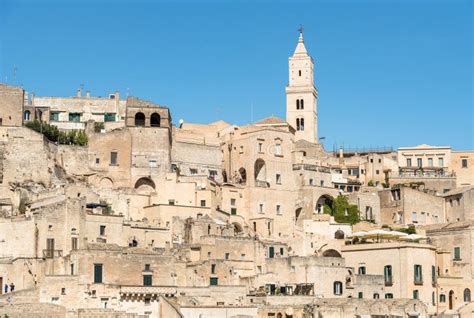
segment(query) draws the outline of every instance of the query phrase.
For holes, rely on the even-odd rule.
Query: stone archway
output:
[[[112,179],[108,178],[109,177],[105,177],[101,179],[99,183],[99,187],[103,189],[112,189],[113,187],[113,183]]]
[[[139,192],[148,194],[156,191],[155,183],[154,183],[152,179],[146,177],[142,177],[136,181],[134,188]]]
[[[319,214],[323,214],[324,212],[324,206],[326,206],[332,209],[332,207],[334,199],[331,195],[325,194],[324,194],[320,196],[316,202],[315,207],[315,213]]]
[[[323,257],[333,257],[342,258],[342,255],[337,250],[333,249],[327,249],[329,250],[325,250],[322,254]]]

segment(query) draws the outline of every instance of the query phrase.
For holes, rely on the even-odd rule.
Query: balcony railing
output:
[[[43,257],[45,258],[49,258],[62,257],[62,252],[64,251],[60,250],[44,249],[43,252]]]

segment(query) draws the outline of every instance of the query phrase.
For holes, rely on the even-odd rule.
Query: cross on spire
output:
[[[302,34],[304,30],[303,25],[300,24],[300,27],[298,29],[299,33]]]

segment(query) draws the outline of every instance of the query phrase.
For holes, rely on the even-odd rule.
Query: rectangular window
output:
[[[101,264],[94,264],[94,283],[102,283],[103,281],[103,265]]]
[[[417,213],[416,212],[412,212],[412,221],[413,223],[417,223],[418,222],[417,219]]]
[[[225,253],[225,260],[229,260],[230,256],[230,253]]]
[[[104,122],[115,122],[116,120],[116,114],[114,113],[105,113],[104,116]]]
[[[200,200],[200,206],[202,207],[206,207],[206,200]]]
[[[428,165],[429,167],[433,167],[433,158],[428,158]]]
[[[215,274],[216,272],[216,264],[211,264],[211,274]]]
[[[432,269],[431,273],[432,283],[433,285],[436,284],[436,267],[433,265],[431,269]]]
[[[417,290],[413,290],[413,299],[419,299],[419,291]]]
[[[258,143],[258,151],[259,153],[263,153],[263,143]]]
[[[281,148],[281,144],[276,144],[275,147],[275,155],[277,156],[281,156],[282,154]]]
[[[77,250],[78,248],[78,241],[77,237],[73,237],[72,239],[71,237],[71,249],[73,250]]]
[[[358,270],[358,274],[361,275],[365,275],[366,273],[366,267],[364,266],[360,266]]]
[[[152,286],[152,275],[143,275],[143,286]]]
[[[198,174],[198,170],[194,168],[191,168],[190,170],[190,174],[193,175],[197,175]]]
[[[235,198],[231,198],[230,202],[231,206],[235,206],[236,204],[236,199]]]
[[[237,213],[237,208],[233,207],[231,209],[231,215],[236,215]]]
[[[444,167],[444,158],[440,158],[438,159],[439,167]]]
[[[59,121],[59,112],[51,112],[50,115],[50,121]]]
[[[309,185],[312,186],[314,185],[314,180],[313,179],[309,179]]]
[[[464,168],[468,168],[468,160],[466,159],[462,159],[461,163],[461,167]]]
[[[243,146],[240,146],[240,148],[239,152],[242,153],[243,153],[243,148],[244,150]]]
[[[276,205],[276,213],[277,215],[281,215],[282,214],[281,209],[281,205]]]
[[[461,251],[460,247],[454,247],[453,259],[456,260],[461,260]]]
[[[69,122],[80,122],[81,114],[79,113],[69,113]]]
[[[358,294],[358,298],[361,299],[363,298],[363,292],[359,292]]]
[[[393,299],[393,294],[391,293],[386,293],[385,295],[385,299]]]
[[[213,286],[217,286],[218,284],[218,278],[216,277],[211,277],[210,280],[210,285]]]
[[[217,178],[217,174],[218,174],[216,170],[209,170],[209,177],[214,180],[215,179]]]
[[[151,271],[151,265],[149,264],[145,264],[144,272],[145,271]]]
[[[393,285],[392,274],[392,266],[390,265],[386,265],[384,268],[384,278],[385,286],[391,286]]]
[[[100,225],[100,231],[99,235],[102,236],[104,236],[106,232],[106,226],[104,225]]]
[[[417,284],[421,284],[423,283],[422,274],[422,267],[423,266],[415,264],[417,265],[414,265],[414,283]]]
[[[411,167],[412,165],[412,163],[411,158],[407,158],[406,160],[407,164],[407,167]]]
[[[264,213],[264,204],[259,204],[259,213]]]
[[[280,249],[280,256],[284,256],[284,249],[282,246]]]
[[[281,174],[276,174],[276,184],[281,184]]]
[[[157,162],[158,161],[154,159],[150,159],[148,163],[150,168],[154,168],[158,167]]]
[[[417,158],[417,165],[418,167],[422,167],[422,158]]]
[[[114,151],[110,153],[110,165],[117,165],[118,152]]]

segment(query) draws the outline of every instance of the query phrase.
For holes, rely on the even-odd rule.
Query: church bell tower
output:
[[[293,55],[289,59],[289,83],[286,88],[286,120],[296,131],[295,136],[295,140],[305,140],[313,143],[318,142],[317,131],[317,90],[314,84],[314,61],[305,48],[302,28],[300,28],[298,42]]]

